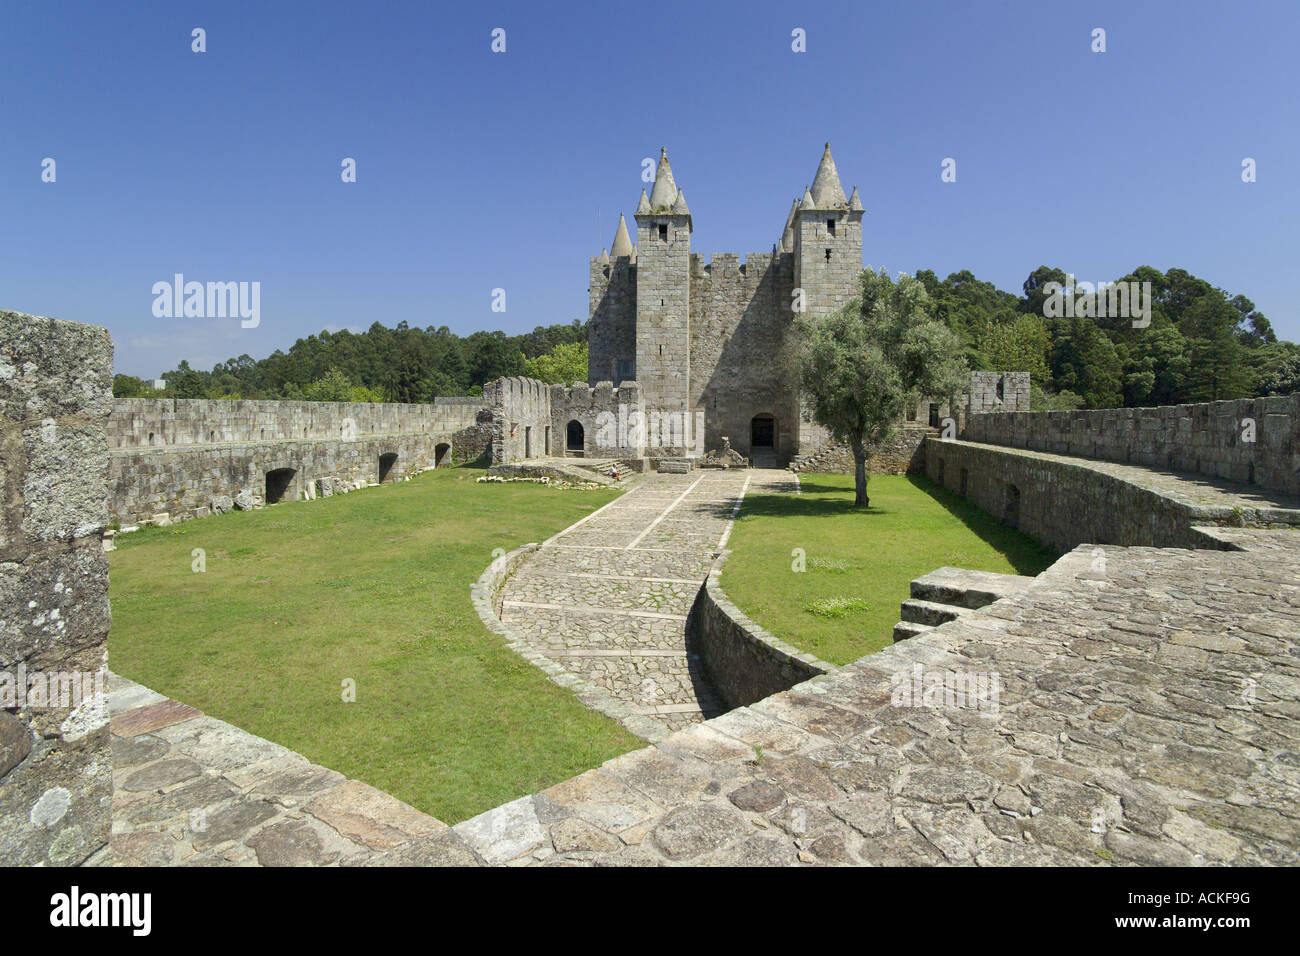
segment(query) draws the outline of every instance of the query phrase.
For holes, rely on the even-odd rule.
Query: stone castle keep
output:
[[[856,187],[846,199],[828,142],[810,187],[792,204],[779,241],[770,252],[749,253],[743,266],[737,253],[714,254],[710,263],[691,251],[692,215],[663,149],[650,195],[643,190],[635,215],[636,245],[621,215],[611,250],[590,261],[589,384],[637,382],[648,411],[695,420],[702,411],[707,449],[719,447],[724,436],[745,456],[769,454],[779,461],[818,450],[826,436],[806,418],[802,422],[791,338],[797,307],[813,315],[833,312],[853,298],[862,266],[862,206]],[[653,434],[646,452],[649,457],[685,453],[683,445],[655,445]]]

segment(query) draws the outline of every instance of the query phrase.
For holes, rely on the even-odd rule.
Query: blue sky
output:
[[[857,184],[864,204],[864,261],[898,271],[966,269],[1013,292],[1036,265],[1060,266],[1084,280],[1114,279],[1140,264],[1184,268],[1231,292],[1249,295],[1285,338],[1300,339],[1300,317],[1293,288],[1300,204],[1297,37],[1300,3],[694,3],[612,4],[64,3],[7,1],[0,13],[5,52],[0,69],[0,307],[108,326],[115,342],[117,371],[151,377],[186,359],[200,369],[245,352],[259,359],[321,328],[365,328],[374,323],[517,331],[587,316],[587,258],[611,243],[620,210],[631,217],[641,188],[641,161],[665,145],[695,219],[694,251],[768,252],[830,139],[846,192]],[[180,271],[188,280],[261,282],[261,324],[245,330],[237,319],[154,317],[152,286]],[[357,183],[340,181],[342,158],[357,159]],[[939,181],[944,157],[957,159],[957,182]],[[206,29],[207,53],[191,52],[192,28]],[[1242,158],[1257,160],[1257,182],[1241,182]],[[495,27],[506,29],[506,53],[490,52]],[[1095,27],[1106,29],[1106,53],[1090,52]],[[56,160],[57,182],[41,182],[43,158]],[[506,289],[506,313],[491,311],[493,288]],[[793,29],[806,30],[807,53],[791,51]]]

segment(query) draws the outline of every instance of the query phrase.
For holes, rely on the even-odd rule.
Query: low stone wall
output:
[[[108,429],[110,450],[299,441],[346,441],[383,436],[450,433],[475,424],[485,401],[474,397],[437,398],[432,404],[277,401],[233,401],[186,399],[114,399]]]
[[[332,478],[350,483],[369,484],[380,481],[382,467],[385,481],[398,480],[450,461],[451,436],[421,434],[349,441],[282,441],[241,445],[181,446],[111,452],[109,471],[109,507],[112,519],[125,527],[146,522],[165,512],[172,522],[206,516],[214,496],[235,496],[241,491],[249,490],[257,504],[267,501],[268,472],[291,471],[279,501],[299,501],[317,479]]]
[[[720,585],[721,569],[731,551],[725,551],[715,562],[692,607],[687,624],[688,652],[699,655],[707,677],[729,708],[747,706],[812,678],[835,671],[834,667],[783,642],[751,620],[728,599]]]
[[[481,398],[453,396],[424,405],[327,402],[224,401],[155,399],[114,399],[109,423],[109,508],[112,520],[123,526],[145,523],[164,513],[171,522],[209,515],[213,499],[249,492],[254,502],[291,501],[314,496],[316,481],[329,478],[356,486],[400,479],[453,461],[485,463],[492,439],[490,417]]]
[[[1291,494],[1300,494],[1300,394],[1285,396],[1148,408],[982,414],[969,415],[962,436],[965,440],[1141,465],[1226,479]],[[1254,441],[1248,440],[1252,426]]]
[[[1220,544],[1194,528],[1197,524],[1224,524],[1233,516],[1208,508],[1197,508],[1082,463],[993,446],[931,438],[924,443],[927,476],[966,498],[984,511],[1063,553],[1083,543],[1176,548],[1223,548]]]
[[[109,629],[108,568],[101,541],[108,518],[104,490],[108,459],[106,429],[111,400],[112,348],[106,329],[12,312],[0,312],[0,610],[0,865],[78,865],[107,845],[110,830],[111,768],[106,701],[106,641]]]
[[[929,427],[908,425],[898,431],[893,438],[871,450],[866,463],[868,473],[875,475],[898,475],[922,472],[926,467],[921,448],[927,436],[938,433]],[[813,455],[796,459],[790,463],[790,470],[801,473],[852,474],[856,469],[851,449],[846,445],[830,442]]]

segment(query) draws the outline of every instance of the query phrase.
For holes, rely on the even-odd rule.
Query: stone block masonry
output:
[[[432,467],[484,457],[489,444],[483,398],[457,397],[420,405],[358,403],[131,399],[114,399],[108,425],[110,518],[123,525],[145,523],[164,513],[171,522],[205,514],[213,498],[247,491],[256,500],[273,503],[313,496],[317,480],[334,479],[358,485],[399,479]]]
[[[969,415],[963,435],[966,440],[1146,466],[1219,478],[1293,495],[1300,495],[1300,395],[1292,395],[1162,407]]]
[[[106,428],[111,402],[112,348],[106,329],[7,311],[0,312],[0,455],[4,493],[0,499],[0,865],[79,865],[107,845],[110,825],[111,766],[103,686],[109,625],[108,570],[101,539],[108,520],[105,490],[108,456]]]

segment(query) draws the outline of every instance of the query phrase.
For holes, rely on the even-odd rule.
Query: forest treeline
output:
[[[930,297],[932,311],[960,336],[971,368],[1030,372],[1035,408],[1090,408],[1161,405],[1300,392],[1300,345],[1278,339],[1269,321],[1245,295],[1233,295],[1181,269],[1159,270],[1143,265],[1117,282],[1150,284],[1150,313],[1136,327],[1131,316],[1112,317],[1075,299],[1063,310],[1058,286],[1073,285],[1063,270],[1041,266],[1028,276],[1019,295],[1004,291],[964,270],[941,280],[929,269],[916,274]],[[461,338],[444,326],[386,328],[377,322],[363,333],[321,331],[261,360],[243,354],[206,371],[189,368],[187,361],[163,375],[166,389],[158,392],[137,377],[116,375],[114,396],[193,398],[427,402],[438,396],[480,394],[483,384],[500,376],[529,375],[554,383],[586,379],[586,327],[576,319],[568,324],[541,326],[521,336],[483,330]]]

